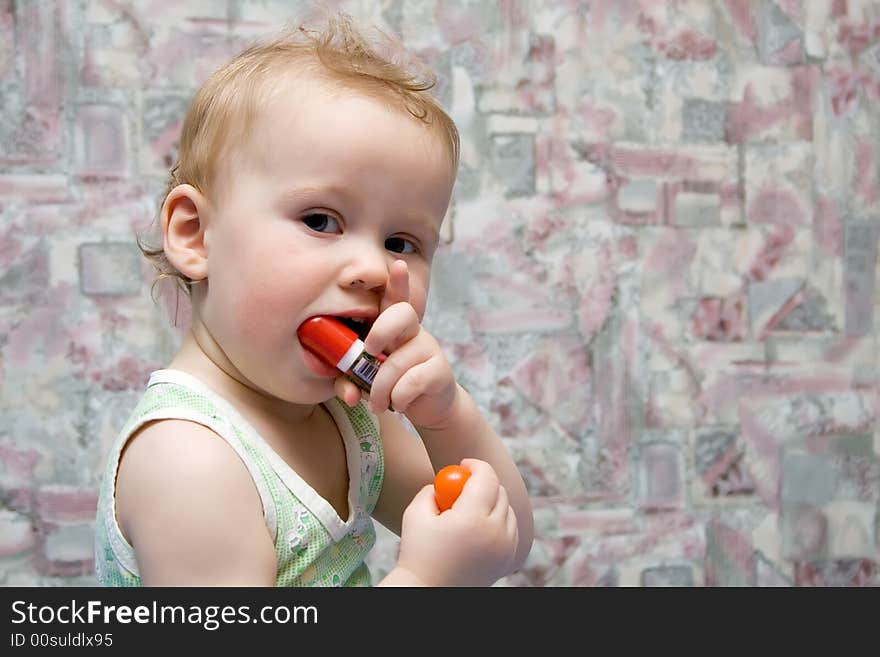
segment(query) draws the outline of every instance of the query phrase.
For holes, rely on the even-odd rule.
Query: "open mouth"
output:
[[[365,339],[369,332],[372,324],[366,320],[353,318],[349,317],[335,316],[335,318],[356,333],[361,340]]]

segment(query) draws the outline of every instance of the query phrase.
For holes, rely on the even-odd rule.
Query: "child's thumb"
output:
[[[435,493],[433,484],[427,484],[421,488],[410,503],[410,507],[415,511],[422,513],[429,513],[437,516],[440,512],[437,506],[435,498]]]

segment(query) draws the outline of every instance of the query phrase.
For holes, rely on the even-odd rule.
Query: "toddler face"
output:
[[[222,164],[206,219],[207,281],[197,320],[203,323],[246,385],[292,403],[315,403],[333,396],[333,370],[317,364],[299,343],[295,333],[302,322],[318,314],[364,317],[368,323],[377,316],[392,262],[404,259],[409,269],[410,302],[422,317],[428,292],[431,263],[453,185],[449,150],[435,132],[391,102],[313,79],[284,83],[262,112],[246,145]]]

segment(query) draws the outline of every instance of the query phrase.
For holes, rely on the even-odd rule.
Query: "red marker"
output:
[[[340,370],[361,389],[370,392],[371,386],[380,365],[385,359],[384,353],[375,358],[364,350],[364,344],[354,331],[334,317],[326,316],[317,316],[309,319],[300,326],[297,332],[301,343],[324,362]]]

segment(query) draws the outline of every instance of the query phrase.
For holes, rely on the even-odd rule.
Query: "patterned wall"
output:
[[[439,96],[462,130],[462,167],[434,274],[427,325],[440,339],[456,371],[514,452],[533,496],[538,534],[526,567],[503,585],[879,585],[880,450],[876,294],[880,190],[880,3],[863,0],[505,0],[365,0],[329,3],[399,35],[440,73]],[[304,3],[275,0],[0,0],[0,585],[92,584],[92,518],[103,456],[151,372],[167,362],[187,321],[182,307],[179,329],[168,320],[174,308],[150,301],[151,272],[138,255],[132,233],[150,224],[186,105],[198,84],[226,58],[296,15]],[[380,575],[395,557],[395,539],[384,532],[370,561]]]

